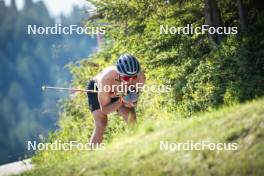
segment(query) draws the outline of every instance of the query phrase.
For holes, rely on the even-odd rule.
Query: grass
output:
[[[65,176],[78,175],[149,175],[153,176],[160,175],[198,175],[202,176],[211,175],[231,175],[238,176],[249,175],[260,176],[264,175],[264,99],[256,101],[218,110],[213,112],[201,114],[196,117],[187,119],[146,121],[135,129],[127,132],[121,136],[115,138],[111,143],[107,145],[105,151],[82,152],[72,156],[68,160],[60,161],[57,163],[44,163],[32,170],[21,175],[61,175]],[[208,141],[215,143],[238,143],[238,150],[221,150],[221,151],[205,149],[206,150],[198,150],[160,151],[160,141],[168,141],[171,143],[189,141],[193,142]]]

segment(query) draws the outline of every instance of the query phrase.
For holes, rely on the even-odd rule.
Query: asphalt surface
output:
[[[9,175],[22,173],[22,172],[33,169],[33,165],[31,163],[31,159],[26,159],[28,160],[19,161],[11,163],[5,164],[0,166],[0,176],[5,176]]]

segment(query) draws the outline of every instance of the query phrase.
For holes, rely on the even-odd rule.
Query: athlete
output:
[[[107,125],[107,115],[113,112],[117,111],[123,118],[128,124],[134,124],[136,121],[136,117],[135,108],[139,91],[142,89],[145,82],[145,78],[144,73],[142,73],[140,69],[140,65],[137,59],[133,56],[128,54],[124,54],[119,57],[117,61],[115,66],[108,67],[98,74],[91,80],[88,83],[87,90],[96,90],[98,93],[89,92],[87,93],[88,97],[88,101],[89,107],[92,113],[94,120],[95,127],[92,135],[90,141],[91,144],[98,144],[102,142],[105,129]]]

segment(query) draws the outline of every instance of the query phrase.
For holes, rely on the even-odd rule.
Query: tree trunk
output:
[[[246,29],[246,23],[244,9],[242,0],[237,0],[237,4],[239,13],[239,20],[242,32],[243,31]]]
[[[205,0],[205,14],[206,24],[207,24],[213,27],[217,27],[221,26],[222,22],[222,21],[219,9],[217,5],[216,0]],[[219,34],[215,33],[217,34],[208,34],[210,39],[216,44],[219,45],[221,42],[223,38],[223,35]]]

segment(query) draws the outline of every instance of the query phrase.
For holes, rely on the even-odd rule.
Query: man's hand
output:
[[[128,108],[132,108],[135,107],[136,103],[129,102],[124,99],[124,97],[120,97],[120,100],[124,106]]]
[[[129,92],[128,94],[122,97],[120,97],[120,100],[123,102],[124,106],[130,108],[135,107],[136,103],[137,103],[138,95],[136,92]]]

